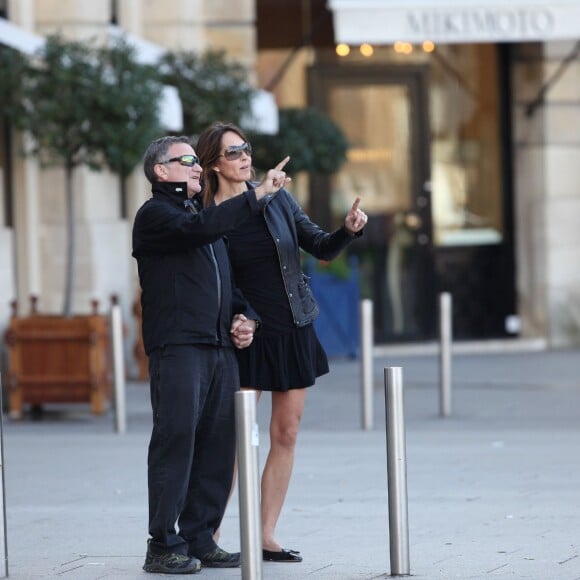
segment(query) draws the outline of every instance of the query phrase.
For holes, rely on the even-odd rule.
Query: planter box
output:
[[[39,406],[48,403],[90,403],[93,414],[100,414],[104,412],[112,391],[109,317],[96,314],[66,318],[58,316],[33,314],[28,317],[13,316],[5,336],[8,353],[8,368],[6,385],[8,393],[10,418],[21,418],[24,404]]]

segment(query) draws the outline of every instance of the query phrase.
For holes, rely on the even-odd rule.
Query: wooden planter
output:
[[[5,338],[8,349],[8,362],[7,385],[10,418],[21,418],[24,404],[37,407],[47,403],[90,403],[93,414],[102,414],[111,395],[112,385],[109,321],[108,316],[97,314],[98,304],[94,301],[92,315],[65,318],[60,316],[38,314],[33,307],[33,314],[27,317],[17,317],[15,302],[13,305],[13,313]]]

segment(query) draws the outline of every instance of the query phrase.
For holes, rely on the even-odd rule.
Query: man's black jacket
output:
[[[233,314],[241,313],[252,319],[259,319],[239,292],[233,289],[227,252],[222,236],[242,223],[253,214],[259,213],[262,203],[258,202],[252,189],[217,206],[193,212],[186,207],[187,188],[185,183],[159,182],[152,185],[152,196],[137,212],[133,227],[133,255],[137,261],[141,287],[142,321],[143,340],[146,353],[169,344],[200,344],[230,346],[229,330]]]

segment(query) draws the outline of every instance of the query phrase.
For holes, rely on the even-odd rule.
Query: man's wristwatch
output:
[[[256,333],[259,329],[261,325],[261,322],[259,320],[255,319],[254,318],[255,326],[255,331]]]

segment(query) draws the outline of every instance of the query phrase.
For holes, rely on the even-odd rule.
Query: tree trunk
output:
[[[128,204],[127,177],[123,174],[119,174],[120,194],[120,219],[126,219],[128,214]]]
[[[65,275],[63,316],[69,319],[72,315],[72,310],[73,290],[75,266],[76,240],[75,211],[73,191],[73,172],[74,166],[68,163],[65,170],[66,172],[66,226],[65,234],[66,238],[66,252]]]

